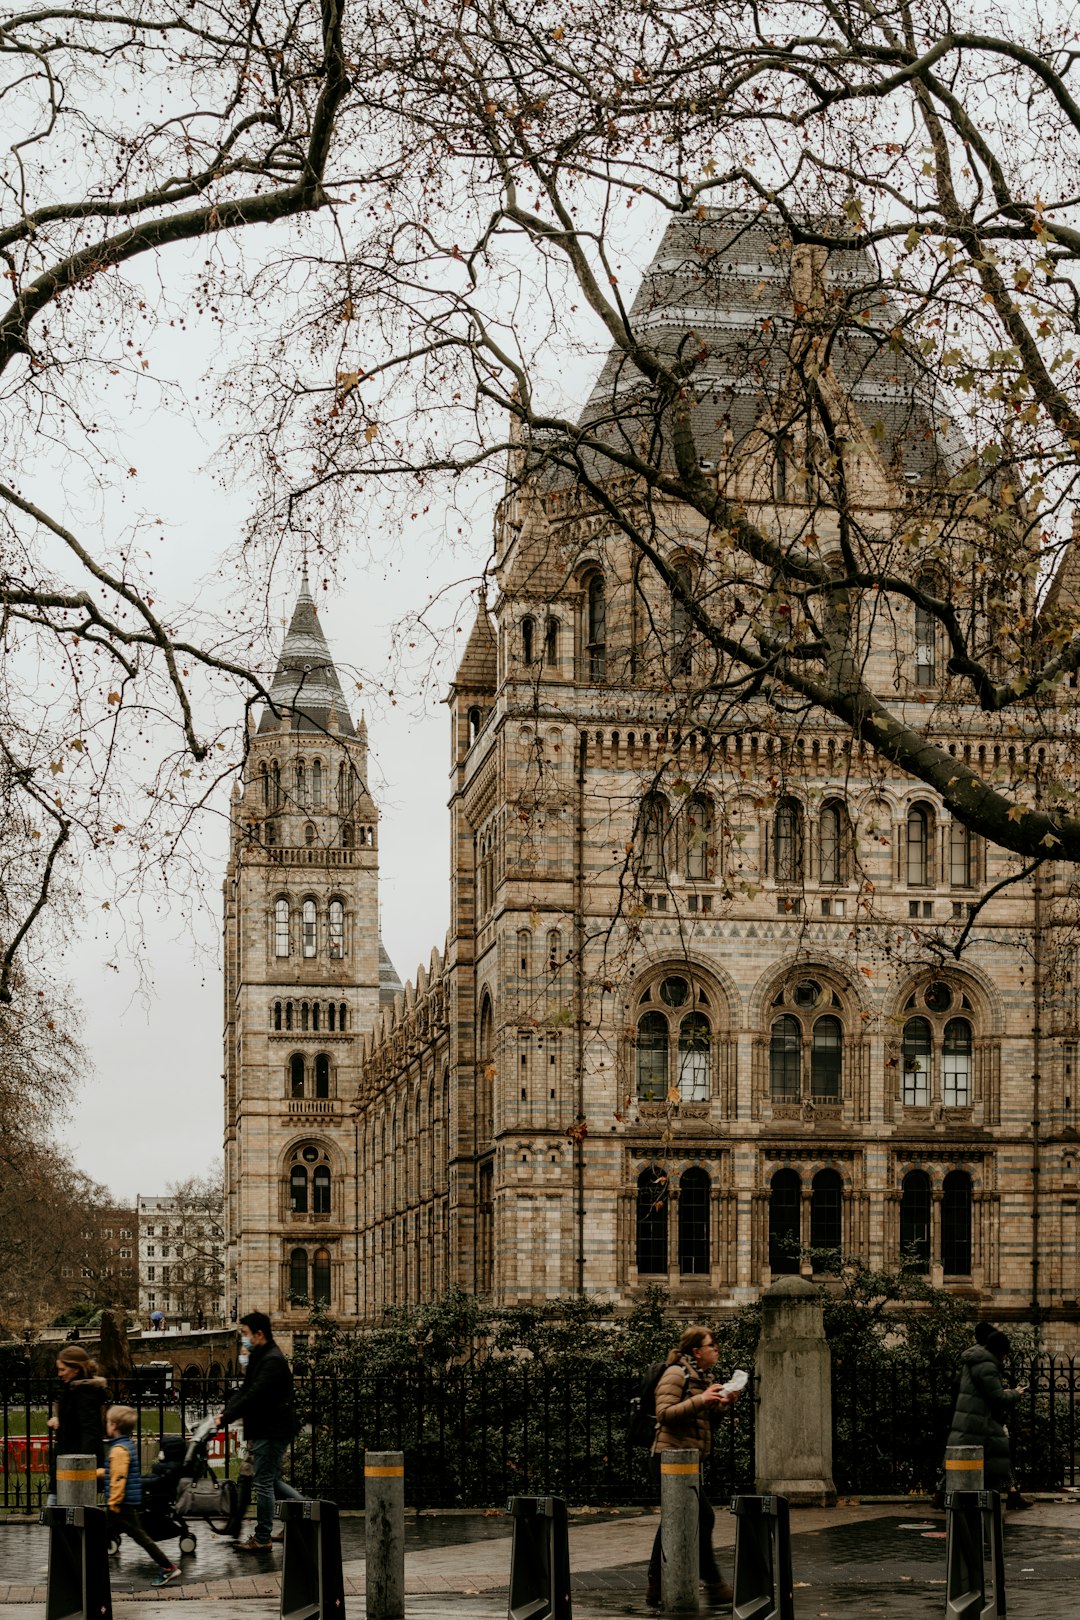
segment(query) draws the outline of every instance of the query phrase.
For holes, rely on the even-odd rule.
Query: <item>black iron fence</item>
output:
[[[360,1377],[305,1376],[296,1378],[298,1432],[291,1446],[290,1478],[305,1493],[334,1500],[344,1509],[363,1506],[363,1457],[366,1450],[400,1450],[405,1454],[407,1503],[414,1507],[490,1507],[515,1494],[559,1494],[580,1505],[651,1502],[647,1452],[627,1445],[626,1430],[640,1374],[603,1370],[550,1371],[529,1362],[506,1361],[431,1371],[417,1363],[398,1374]],[[28,1511],[42,1504],[49,1486],[48,1383],[15,1377],[0,1385],[3,1408],[3,1488],[0,1509]],[[184,1380],[175,1390],[124,1390],[123,1395],[138,1411],[137,1437],[145,1460],[165,1433],[179,1433],[222,1404],[221,1381]],[[706,1486],[715,1499],[752,1487],[754,1404],[748,1394],[717,1424],[715,1449],[706,1464]],[[235,1430],[211,1454],[211,1466],[234,1472],[237,1464]]]
[[[833,1365],[834,1478],[839,1492],[864,1495],[903,1494],[937,1489],[942,1471],[942,1462],[957,1392],[957,1374],[906,1363],[879,1365],[867,1361]],[[1080,1371],[1074,1358],[1040,1357],[1013,1370],[1017,1383],[1026,1387],[1009,1424],[1014,1473],[1022,1489],[1051,1490],[1077,1483],[1077,1397],[1080,1390]]]

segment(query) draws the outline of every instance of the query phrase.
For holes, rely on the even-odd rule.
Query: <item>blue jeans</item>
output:
[[[299,1500],[301,1495],[281,1477],[281,1464],[288,1442],[271,1439],[258,1439],[251,1443],[254,1467],[254,1489],[256,1500],[256,1519],[254,1537],[257,1541],[269,1542],[273,1529],[273,1505],[275,1498]]]

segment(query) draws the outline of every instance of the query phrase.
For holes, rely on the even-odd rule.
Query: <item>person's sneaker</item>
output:
[[[284,1530],[280,1530],[280,1531],[273,1533],[270,1538],[273,1543],[282,1543],[284,1540]]]
[[[260,1540],[252,1535],[249,1539],[236,1543],[235,1550],[243,1552],[254,1552],[271,1550],[272,1544],[270,1540]]]
[[[160,1568],[152,1579],[151,1584],[155,1587],[161,1587],[172,1582],[181,1576],[181,1569],[174,1565],[167,1568]]]

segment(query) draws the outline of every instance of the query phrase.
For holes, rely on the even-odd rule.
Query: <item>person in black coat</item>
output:
[[[54,1497],[56,1490],[56,1459],[61,1456],[92,1455],[98,1468],[104,1465],[104,1408],[107,1402],[107,1388],[105,1380],[97,1375],[96,1365],[81,1346],[67,1344],[57,1354],[56,1371],[61,1383],[47,1424],[54,1437],[50,1460],[50,1496]]]
[[[948,1447],[982,1446],[985,1488],[1002,1493],[1010,1507],[1028,1506],[1015,1487],[1012,1474],[1007,1424],[1021,1390],[1006,1388],[1002,1364],[1011,1352],[1006,1334],[980,1323],[976,1331],[976,1342],[961,1357],[960,1387],[947,1443]]]
[[[256,1521],[253,1536],[238,1545],[238,1550],[254,1552],[271,1548],[274,1497],[297,1499],[301,1496],[281,1476],[281,1465],[286,1447],[295,1433],[293,1378],[287,1360],[273,1338],[270,1320],[263,1312],[252,1312],[241,1318],[242,1344],[248,1355],[248,1363],[240,1389],[228,1402],[217,1420],[222,1427],[242,1418],[245,1438],[253,1454]]]

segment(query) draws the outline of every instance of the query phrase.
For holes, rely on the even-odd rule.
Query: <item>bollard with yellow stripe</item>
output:
[[[957,1492],[978,1492],[984,1490],[984,1459],[982,1446],[956,1446],[946,1448],[945,1463],[945,1491],[947,1495]]]
[[[366,1620],[404,1620],[404,1453],[368,1451],[364,1460],[366,1570]]]
[[[91,1454],[66,1454],[58,1457],[56,1468],[56,1496],[58,1505],[68,1507],[92,1507],[96,1505],[98,1488],[97,1459]]]

